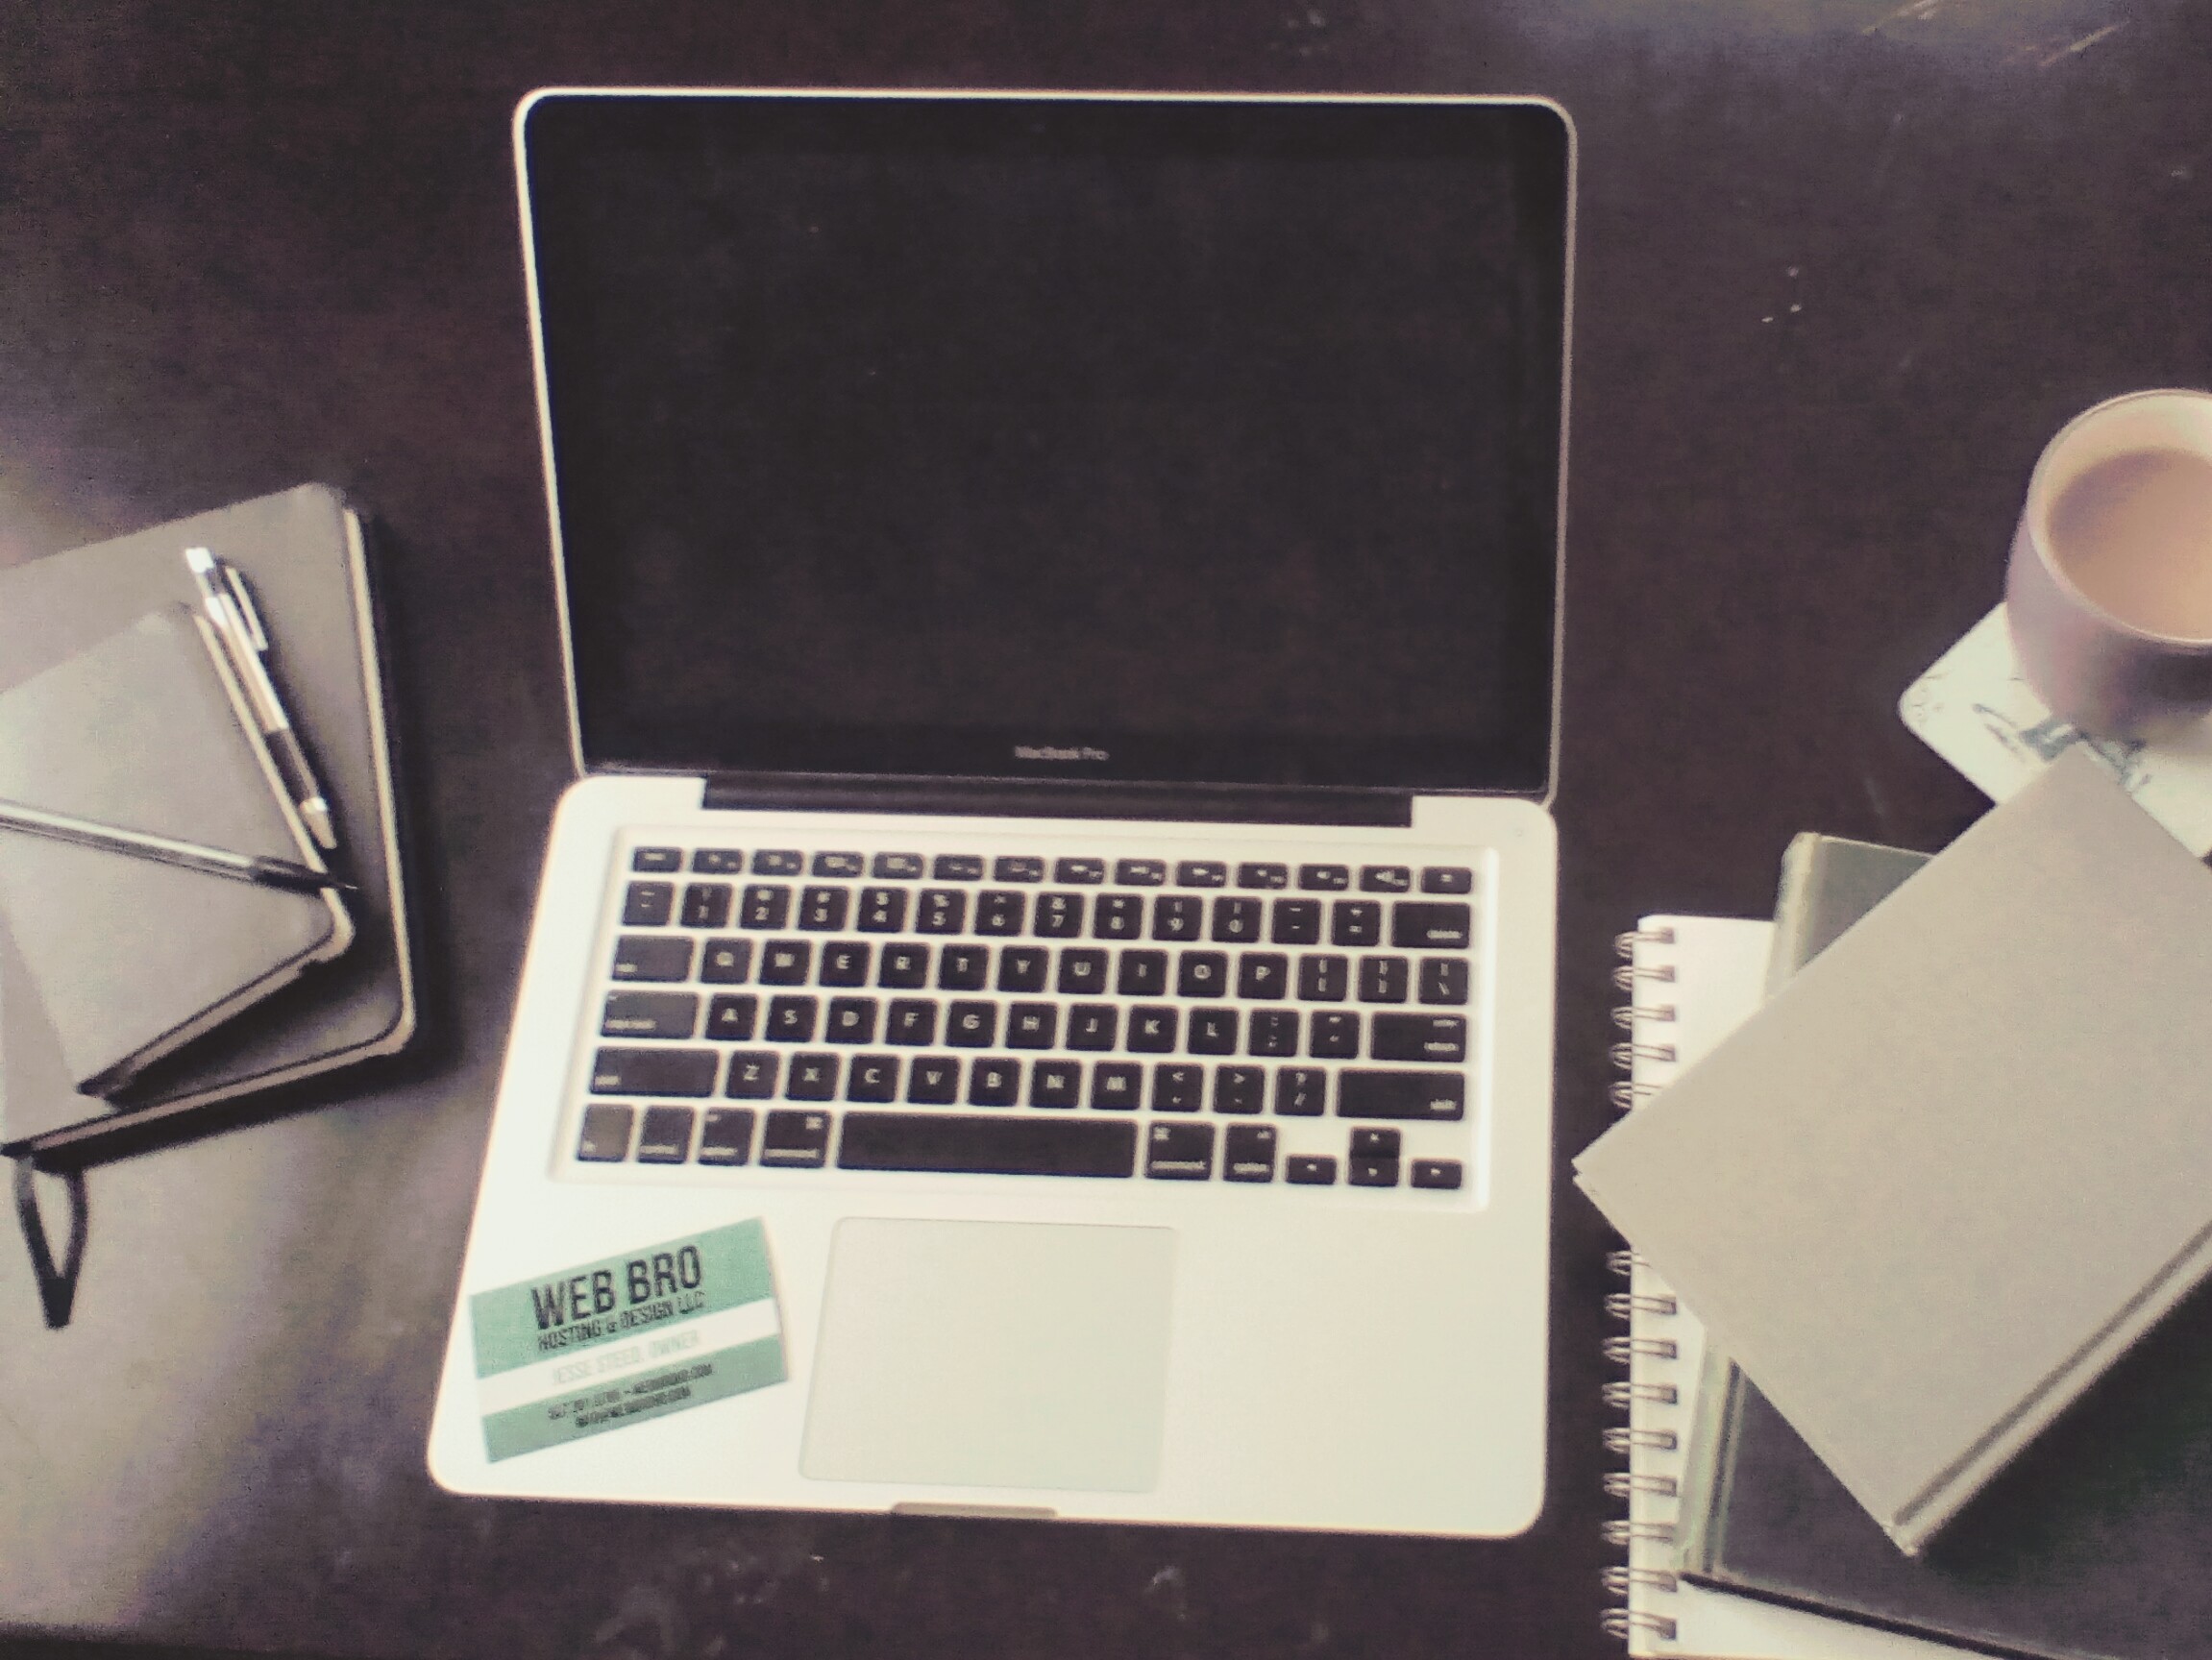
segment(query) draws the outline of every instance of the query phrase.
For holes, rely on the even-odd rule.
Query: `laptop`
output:
[[[433,1476],[455,1492],[553,1499],[1496,1536],[1526,1529],[1543,1502],[1556,845],[1553,819],[1573,138],[1564,111],[1541,100],[585,90],[531,93],[514,130],[577,775],[553,821],[429,1447]]]

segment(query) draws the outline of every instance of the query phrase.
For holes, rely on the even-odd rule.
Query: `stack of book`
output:
[[[75,1160],[184,1124],[188,1114],[401,1049],[414,1033],[415,1001],[382,672],[362,526],[335,491],[308,485],[0,573],[0,1152]]]

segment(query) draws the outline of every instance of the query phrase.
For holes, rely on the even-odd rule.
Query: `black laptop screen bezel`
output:
[[[1553,769],[1572,165],[1572,132],[1558,107],[1535,100],[1077,99],[943,95],[598,92],[533,93],[517,113],[517,148],[569,671],[578,762],[584,770],[1184,784],[1549,796]],[[606,597],[622,584],[621,550],[588,530],[593,456],[564,377],[563,331],[579,327],[566,276],[569,183],[583,161],[608,146],[683,146],[737,125],[748,144],[820,143],[827,130],[860,144],[988,145],[1036,112],[1143,154],[1147,146],[1251,141],[1266,146],[1401,146],[1466,160],[1486,178],[1511,180],[1516,390],[1510,420],[1511,533],[1498,577],[1512,613],[1496,669],[1496,720],[1486,733],[1317,735],[1253,731],[1037,730],[1033,725],[870,726],[673,720],[626,689],[651,682],[650,650],[604,623]]]

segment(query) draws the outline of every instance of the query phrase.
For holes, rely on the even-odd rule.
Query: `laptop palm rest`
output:
[[[1176,1235],[1172,1229],[851,1218],[837,1226],[817,1347],[801,1462],[802,1475],[820,1479],[1002,1487],[1145,1491],[1157,1480],[1165,1404]]]

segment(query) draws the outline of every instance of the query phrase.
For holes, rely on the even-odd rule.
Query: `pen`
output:
[[[179,839],[131,830],[0,799],[0,830],[10,830],[161,863],[258,885],[303,892],[324,891],[357,891],[353,884],[283,859],[243,854]]]
[[[201,592],[203,602],[246,690],[263,737],[300,814],[317,843],[328,851],[337,846],[331,811],[262,658],[269,644],[242,579],[233,568],[213,558],[208,548],[186,548],[184,556]]]

